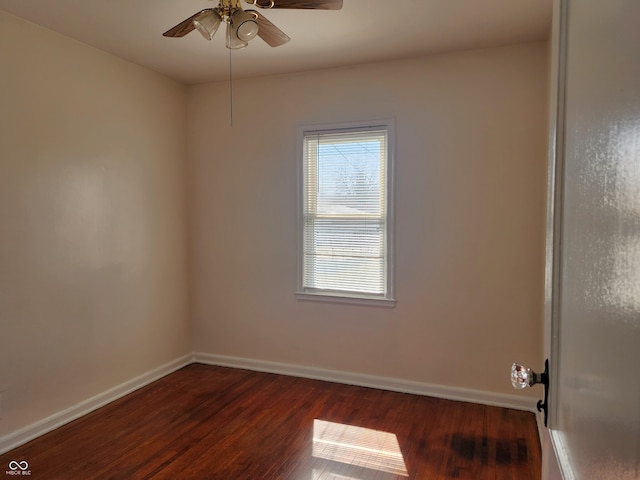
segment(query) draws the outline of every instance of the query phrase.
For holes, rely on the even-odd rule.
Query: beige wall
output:
[[[536,43],[371,65],[234,81],[234,127],[230,128],[228,83],[206,84],[189,89],[190,209],[192,230],[194,351],[383,376],[502,393],[513,393],[507,376],[513,359],[541,366],[542,336],[543,241],[546,169],[547,43]],[[295,126],[302,123],[360,120],[375,117],[396,117],[396,307],[392,309],[295,301],[296,279],[296,165]]]
[[[94,49],[0,12],[0,389],[2,401],[0,436],[67,408],[191,351],[188,319],[185,194],[186,118],[185,89],[172,81]]]

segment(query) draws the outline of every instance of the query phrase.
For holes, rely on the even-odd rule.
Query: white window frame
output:
[[[394,164],[395,140],[395,119],[376,119],[365,121],[300,125],[297,128],[298,190],[298,222],[297,226],[298,242],[298,276],[296,294],[296,299],[305,300],[346,303],[387,307],[395,307],[394,276]],[[343,292],[332,290],[325,290],[307,289],[304,285],[304,213],[305,191],[304,144],[305,136],[314,133],[333,133],[355,131],[353,132],[377,129],[385,129],[387,133],[386,172],[386,193],[385,198],[386,204],[385,257],[386,261],[385,270],[386,292],[382,295],[373,295],[365,293]]]

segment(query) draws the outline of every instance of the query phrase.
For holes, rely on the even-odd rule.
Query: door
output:
[[[556,163],[550,180],[554,190],[550,198],[553,215],[549,224],[547,292],[551,365],[551,438],[565,480],[640,479],[640,0],[557,0],[556,8],[555,52],[558,64],[556,135],[551,150]]]

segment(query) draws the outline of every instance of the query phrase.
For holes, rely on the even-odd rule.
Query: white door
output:
[[[552,367],[551,406],[551,435],[564,478],[580,480],[623,480],[640,479],[640,0],[558,0],[555,11],[561,13],[558,43],[559,61],[555,214],[555,232],[553,272],[555,276],[548,311],[552,319],[550,350]]]

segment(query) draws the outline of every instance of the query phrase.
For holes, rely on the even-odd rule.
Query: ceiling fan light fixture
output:
[[[257,35],[259,28],[255,16],[238,8],[231,16],[231,24],[233,28],[233,31],[238,39],[244,42],[248,42]]]
[[[211,40],[217,31],[222,20],[219,14],[214,10],[206,10],[197,16],[193,21],[194,26],[206,40]]]

